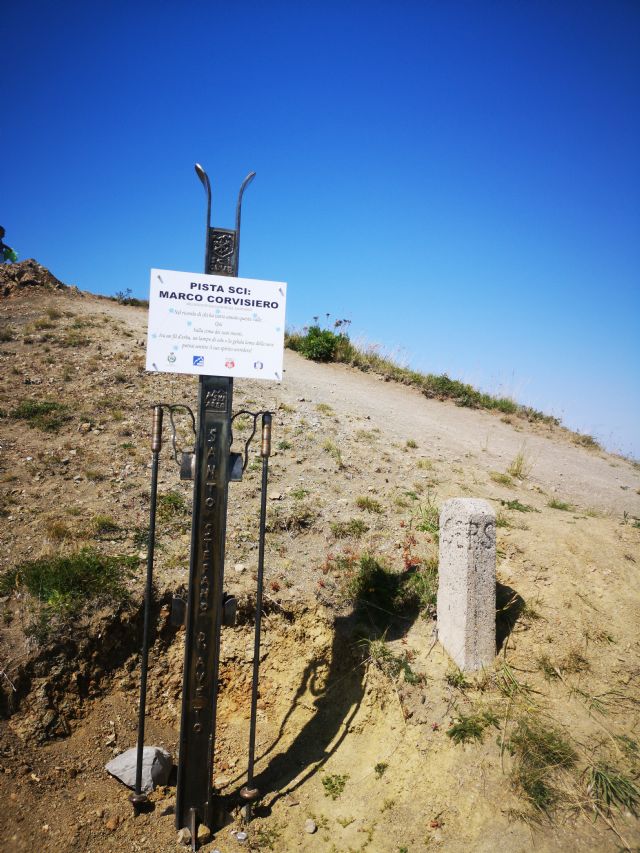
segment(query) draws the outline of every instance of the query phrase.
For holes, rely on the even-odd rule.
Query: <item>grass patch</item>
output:
[[[91,344],[91,339],[85,335],[80,334],[75,331],[69,331],[61,340],[60,342],[63,347],[70,348],[74,348],[85,347]]]
[[[388,763],[384,762],[378,762],[374,767],[374,771],[378,779],[381,779],[388,767]]]
[[[621,810],[627,810],[637,817],[640,804],[640,790],[633,780],[622,772],[606,764],[598,763],[587,768],[586,774],[588,779],[587,790],[594,802],[596,807],[609,814],[613,805]]]
[[[0,329],[0,343],[9,342],[15,339],[15,332],[12,327],[7,325],[3,325]]]
[[[85,548],[75,553],[44,557],[34,561],[28,561],[0,575],[0,594],[6,595],[16,591],[27,592],[45,608],[55,614],[71,614],[78,611],[84,604],[98,599],[125,600],[128,596],[126,581],[132,574],[138,563],[137,558],[122,556],[107,556],[91,548]]]
[[[494,471],[490,471],[490,479],[494,482],[504,486],[513,487],[513,481],[512,477],[508,474]]]
[[[312,527],[318,517],[317,512],[305,503],[297,502],[292,508],[286,508],[279,506],[270,509],[266,529],[270,532],[283,531],[291,533],[296,532],[301,532]]]
[[[380,514],[384,511],[382,505],[376,500],[368,496],[359,496],[356,500],[356,504],[359,509],[375,514]]]
[[[512,782],[518,791],[523,794],[535,810],[546,813],[555,805],[562,795],[556,783],[559,771],[573,767],[578,759],[574,749],[561,733],[551,727],[546,727],[540,720],[529,716],[520,718],[506,745],[514,758],[514,767],[512,773]]]
[[[14,419],[23,420],[35,427],[45,432],[58,432],[63,425],[71,418],[65,405],[55,401],[47,400],[40,401],[27,399],[20,402],[11,414]]]
[[[423,532],[429,533],[437,544],[439,537],[439,508],[431,496],[427,495],[426,503],[419,506],[415,512],[416,525],[417,529]],[[412,492],[407,494],[412,497]]]
[[[523,449],[516,454],[516,455],[507,469],[507,474],[513,478],[521,480],[525,479],[529,476],[531,469],[531,465],[527,460]]]
[[[188,507],[183,495],[176,491],[172,490],[158,496],[157,501],[157,509],[158,519],[162,522],[168,522],[184,516],[188,513]]]
[[[336,462],[340,470],[344,469],[345,467],[340,450],[334,442],[327,438],[323,444],[323,450],[329,454]]]
[[[406,447],[410,449],[416,449],[418,446],[417,442],[413,439],[408,439],[406,442]]]
[[[353,538],[359,538],[370,529],[363,519],[357,518],[353,518],[345,522],[333,522],[330,526],[333,536],[337,539],[352,537]]]
[[[284,439],[280,441],[279,441],[277,445],[277,449],[281,451],[285,451],[291,449],[292,445],[291,444],[288,440]]]
[[[575,444],[589,449],[597,450],[601,450],[602,448],[600,444],[593,436],[586,434],[576,434],[573,439]]]
[[[562,511],[573,511],[574,507],[570,504],[566,502],[553,498],[547,502],[547,506],[550,508]]]
[[[91,528],[95,535],[100,536],[118,533],[120,530],[120,526],[109,516],[99,514],[93,517],[90,522]]]
[[[522,504],[519,500],[515,499],[513,500],[501,500],[501,505],[507,509],[514,511],[525,512],[536,512],[535,508],[532,505]]]
[[[457,668],[453,668],[448,671],[445,676],[445,680],[447,684],[457,689],[464,690],[470,686],[463,672]]]
[[[320,403],[315,406],[317,412],[329,416],[333,416],[335,413],[333,409],[330,405],[324,403]]]
[[[366,650],[366,655],[391,681],[396,681],[401,678],[406,682],[413,685],[424,682],[424,677],[419,675],[411,668],[408,654],[406,651],[399,655],[395,655],[383,637],[375,639],[363,639],[362,644]]]

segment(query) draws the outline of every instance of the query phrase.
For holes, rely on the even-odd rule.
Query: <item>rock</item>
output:
[[[246,565],[245,565],[241,563],[236,563],[234,566],[234,570],[238,573],[243,573],[246,569]]]
[[[78,794],[76,798],[78,802],[83,802],[86,798],[86,794],[87,793],[83,792],[79,794]]]
[[[142,775],[141,789],[145,794],[159,785],[167,784],[173,765],[172,757],[167,751],[159,747],[145,746],[143,750]],[[130,788],[135,788],[137,748],[132,747],[106,764],[105,769]]]
[[[239,843],[243,843],[248,839],[248,835],[245,831],[240,831],[235,834],[236,839]]]
[[[311,819],[306,819],[304,826],[304,831],[309,834],[314,834],[317,830],[317,826],[315,822]]]
[[[177,843],[181,845],[188,846],[191,842],[191,832],[189,828],[185,827],[180,829],[177,833]]]
[[[110,831],[115,831],[119,825],[119,821],[117,816],[112,816],[105,821],[105,827]]]
[[[213,783],[214,787],[219,790],[227,786],[230,781],[228,777],[223,775],[220,775],[215,778]]]

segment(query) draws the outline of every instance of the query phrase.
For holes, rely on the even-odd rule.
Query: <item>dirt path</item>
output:
[[[454,404],[428,399],[417,391],[341,365],[327,365],[313,363],[287,350],[285,374],[281,392],[284,399],[296,400],[302,397],[329,404],[341,415],[356,412],[362,417],[367,417],[393,441],[403,442],[412,438],[446,462],[459,463],[465,458],[484,471],[504,471],[518,453],[523,450],[530,469],[528,480],[563,499],[580,505],[618,513],[640,514],[640,472],[627,461],[603,452],[587,450],[574,444],[557,429],[552,433],[545,427],[533,427],[513,417],[513,425],[504,423],[494,413],[457,407]]]

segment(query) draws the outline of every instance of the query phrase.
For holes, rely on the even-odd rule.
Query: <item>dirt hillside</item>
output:
[[[220,712],[214,784],[227,799],[230,824],[200,846],[207,853],[249,850],[393,853],[425,851],[611,851],[640,849],[639,645],[640,469],[627,460],[578,445],[565,429],[427,399],[416,391],[340,365],[319,365],[287,351],[283,385],[237,380],[234,409],[273,410],[275,452],[271,462],[264,640],[258,726],[258,784],[264,795],[254,821],[246,829],[235,806],[246,763],[260,465],[254,454],[242,483],[231,483],[226,587],[241,600],[238,625],[223,631]],[[134,817],[127,790],[103,771],[107,760],[135,743],[142,591],[149,506],[150,406],[158,401],[196,405],[196,379],[145,373],[146,310],[70,289],[26,261],[0,281],[0,579],[0,676],[0,849],[10,851],[174,851],[175,780],[153,793],[154,811]],[[437,507],[453,495],[486,498],[498,512],[498,625],[501,645],[494,667],[475,677],[461,676],[437,642],[433,599],[437,566]],[[165,425],[157,535],[155,645],[152,651],[147,741],[177,752],[184,631],[170,627],[168,601],[187,582],[191,486],[180,482]],[[78,606],[73,596],[27,590],[27,565],[81,552],[84,547],[128,569],[122,586],[101,590]],[[380,608],[379,576],[405,594]],[[178,446],[190,446],[187,418],[178,423]],[[248,434],[247,421],[237,424],[236,449]],[[247,830],[245,843],[232,833]]]

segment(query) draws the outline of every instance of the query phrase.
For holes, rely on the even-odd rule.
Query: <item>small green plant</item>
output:
[[[15,332],[12,327],[7,325],[3,325],[0,329],[0,343],[9,342],[15,339]]]
[[[426,503],[420,505],[415,512],[416,524],[417,529],[430,534],[437,543],[439,539],[439,509],[432,496],[427,494]]]
[[[308,328],[305,335],[289,334],[287,338],[287,346],[297,351],[305,357],[316,361],[327,362],[333,360],[337,349],[345,336],[334,333],[326,329],[321,329],[317,324]]]
[[[586,434],[576,434],[573,440],[575,444],[590,449],[598,450],[602,449],[600,444],[593,436]]]
[[[515,499],[513,500],[501,500],[501,505],[507,509],[514,511],[524,512],[536,512],[535,508],[532,505],[522,504],[519,500]]]
[[[553,498],[547,503],[547,507],[554,509],[562,511],[573,511],[574,507],[570,504],[566,502]]]
[[[446,673],[445,678],[446,683],[457,689],[464,690],[470,686],[463,672],[458,668],[453,668]]]
[[[100,482],[105,480],[106,476],[105,472],[97,469],[92,468],[88,468],[83,472],[89,481],[96,482]]]
[[[297,501],[302,500],[309,494],[308,490],[303,488],[300,488],[292,490],[291,495],[292,498]]]
[[[337,539],[352,537],[358,539],[370,529],[363,519],[355,517],[346,522],[332,522],[330,526],[333,536]]]
[[[324,403],[320,403],[316,405],[316,411],[327,416],[331,416],[335,415],[333,408],[328,404]]]
[[[49,307],[46,312],[47,315],[50,320],[55,320],[59,319],[63,316],[61,311],[54,307]]]
[[[92,518],[90,523],[93,531],[97,536],[101,536],[116,533],[120,531],[120,526],[109,516],[98,514]]]
[[[278,442],[277,448],[278,450],[285,451],[291,449],[292,445],[291,444],[288,440],[284,439]]]
[[[66,406],[55,401],[40,401],[27,399],[20,402],[11,414],[14,419],[24,420],[39,429],[46,432],[58,432],[63,425],[71,419]]]
[[[376,500],[368,496],[359,496],[356,500],[356,504],[359,509],[376,514],[380,514],[384,511],[382,505]]]
[[[508,474],[494,471],[490,471],[490,476],[491,480],[501,485],[512,487],[513,485],[513,481],[512,477]]]
[[[157,501],[157,512],[159,520],[163,522],[170,521],[183,516],[187,514],[188,508],[184,497],[181,493],[171,490],[158,496]]]
[[[375,430],[369,430],[359,429],[355,435],[356,440],[360,442],[368,443],[372,443],[376,440],[377,436]]]
[[[473,741],[483,741],[485,730],[490,726],[499,727],[498,718],[492,713],[487,711],[480,714],[465,715],[461,714],[456,718],[451,726],[446,733],[455,744],[464,744]]]
[[[278,411],[289,414],[295,412],[295,408],[291,406],[284,402],[281,402],[278,407]]]
[[[378,762],[374,767],[374,771],[378,779],[381,779],[388,767],[388,763],[384,762]]]
[[[335,800],[343,793],[346,783],[349,778],[349,774],[338,775],[340,774],[334,774],[332,775],[328,775],[323,778],[322,783],[325,790],[325,796],[329,797],[333,800]]]
[[[278,842],[281,836],[281,829],[277,826],[268,826],[262,825],[256,829],[255,834],[252,839],[251,848],[275,850]]]
[[[561,674],[559,668],[553,663],[548,655],[544,654],[538,659],[538,665],[547,681],[553,681],[561,678]]]
[[[405,681],[410,684],[420,684],[424,679],[411,668],[407,651],[400,655],[395,655],[383,637],[375,639],[362,639],[361,644],[366,650],[367,658],[373,662],[390,680],[395,681],[401,677]]]
[[[417,465],[418,469],[425,470],[434,470],[434,465],[433,461],[427,458],[422,458],[417,461]]]
[[[501,528],[508,528],[513,527],[507,515],[500,509],[496,514],[496,527]]]
[[[300,532],[309,528],[313,525],[318,516],[317,512],[305,503],[300,502],[296,502],[294,506],[289,509],[279,506],[270,509],[269,516],[267,522],[267,528],[268,532],[284,531],[292,533],[296,532]]]
[[[507,474],[513,478],[522,480],[527,478],[531,470],[531,464],[527,461],[523,447],[516,455],[507,469]]]
[[[345,467],[340,450],[334,442],[327,438],[323,444],[323,450],[329,454],[336,462],[340,470],[344,469]]]
[[[86,336],[73,331],[69,331],[60,342],[63,347],[74,348],[84,347],[90,345],[91,339]]]
[[[406,442],[406,447],[410,449],[416,449],[418,446],[417,442],[413,439],[408,439]]]
[[[62,521],[58,519],[48,519],[45,523],[45,529],[48,537],[54,541],[59,542],[72,538],[73,534],[69,527]]]

